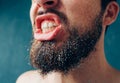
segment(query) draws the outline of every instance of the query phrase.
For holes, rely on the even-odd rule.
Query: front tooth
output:
[[[48,27],[48,23],[46,22],[44,22],[41,27],[43,29],[49,28]]]
[[[48,27],[51,28],[53,27],[53,23],[51,21],[49,24],[48,22]]]

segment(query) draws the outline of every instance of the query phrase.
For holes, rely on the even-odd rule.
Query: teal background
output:
[[[0,3],[0,83],[15,83],[16,80],[19,75],[24,72],[29,70],[34,69],[30,66],[29,57],[29,49],[31,42],[32,37],[32,33],[30,21],[29,16],[29,12],[31,1],[29,0],[8,0],[1,0]],[[120,49],[120,14],[116,22],[112,24],[109,28],[105,37],[105,49],[106,57],[110,65],[119,70],[120,70],[120,53],[119,55]],[[119,2],[120,4],[120,1]]]
[[[30,70],[33,68],[30,66],[29,59],[29,48],[31,43],[32,35],[31,26],[29,16],[29,12],[31,1],[29,0],[0,0],[0,83],[15,83],[15,82],[19,75],[28,70]]]

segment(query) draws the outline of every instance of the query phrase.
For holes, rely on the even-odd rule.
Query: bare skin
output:
[[[110,2],[107,7],[103,16],[102,25],[103,30],[99,40],[98,41],[95,46],[95,50],[92,51],[89,56],[84,61],[84,63],[80,64],[80,67],[78,67],[73,70],[69,71],[67,75],[62,74],[64,73],[58,72],[52,72],[44,76],[42,75],[40,75],[39,70],[33,70],[26,72],[19,77],[16,83],[120,83],[120,72],[111,67],[107,62],[105,57],[104,50],[104,39],[106,27],[107,26],[113,23],[116,19],[119,11],[119,7],[117,3],[115,2]],[[49,0],[38,0],[40,1],[39,8],[33,1],[32,4],[30,15],[32,24],[34,24],[34,21],[36,13],[39,10],[46,9],[50,7],[54,7],[58,10],[65,13],[69,18],[69,19],[71,22],[72,23],[78,26],[79,26],[79,22],[85,26],[89,26],[90,24],[90,22],[98,12],[100,12],[101,7],[100,4],[100,0],[64,0],[60,0],[61,4],[58,3],[58,0],[53,0],[54,2],[55,3],[51,6],[45,5],[43,4]],[[82,29],[82,32],[84,32],[88,29]],[[56,6],[56,4],[59,4],[59,7]],[[76,10],[73,9],[77,8],[76,9]],[[93,9],[96,8],[95,10]],[[90,13],[85,13],[88,12]],[[72,10],[72,14],[71,12]]]

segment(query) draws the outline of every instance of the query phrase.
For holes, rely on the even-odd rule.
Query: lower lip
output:
[[[52,40],[59,36],[61,35],[59,34],[63,35],[60,33],[64,31],[61,29],[61,25],[60,25],[53,30],[47,33],[42,33],[41,30],[36,30],[34,33],[34,38],[37,40],[41,41]]]

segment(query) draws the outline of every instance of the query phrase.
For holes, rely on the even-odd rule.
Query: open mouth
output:
[[[34,33],[34,38],[41,41],[47,40],[51,40],[55,38],[56,36],[57,38],[57,35],[61,32],[62,28],[61,30],[61,25],[60,20],[58,16],[54,14],[49,13],[47,14],[41,15],[36,17],[35,21],[35,25],[36,27]]]

